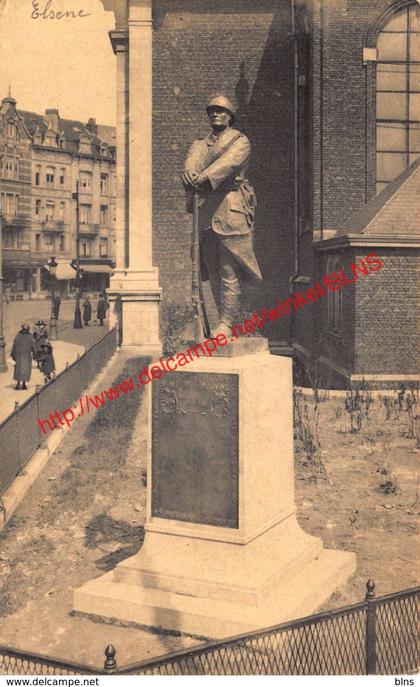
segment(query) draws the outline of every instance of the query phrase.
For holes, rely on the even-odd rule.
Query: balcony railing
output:
[[[10,246],[4,245],[3,248],[4,251],[17,251],[30,252],[30,246],[27,244],[19,244],[21,245]]]
[[[42,230],[50,232],[63,232],[65,227],[65,221],[61,220],[48,219],[41,222],[41,226]]]
[[[30,245],[23,244],[19,246],[9,247],[3,247],[3,262],[4,266],[9,267],[27,267],[31,266],[31,256]]]
[[[98,224],[94,224],[88,223],[90,224],[80,224],[80,233],[87,234],[98,234],[100,229],[100,225]]]
[[[14,215],[10,214],[6,212],[2,216],[3,223],[7,226],[25,226],[29,224],[30,220],[29,216],[25,214],[21,213]]]

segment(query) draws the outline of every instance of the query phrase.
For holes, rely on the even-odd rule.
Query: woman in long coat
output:
[[[17,382],[15,389],[18,390],[27,390],[26,382],[30,380],[32,368],[32,356],[34,355],[35,351],[34,343],[29,324],[23,324],[20,331],[19,331],[14,340],[11,353],[11,356],[15,362],[14,378]]]
[[[92,307],[90,301],[88,297],[86,297],[82,307],[83,307],[83,317],[84,325],[87,326],[92,317]]]

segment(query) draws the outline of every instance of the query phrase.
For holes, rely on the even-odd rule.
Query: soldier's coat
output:
[[[261,280],[262,276],[253,249],[253,216],[252,199],[246,179],[246,171],[248,166],[251,150],[250,142],[245,135],[232,128],[228,128],[216,137],[211,131],[205,138],[194,140],[188,152],[185,164],[185,171],[204,172],[208,178],[211,188],[205,191],[200,191],[199,228],[203,238],[207,230],[212,229],[244,270],[246,276]],[[230,145],[219,158],[211,161],[226,145]],[[203,270],[203,279],[207,279],[207,273]]]

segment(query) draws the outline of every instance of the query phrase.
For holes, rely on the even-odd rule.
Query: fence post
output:
[[[106,658],[104,662],[104,669],[106,673],[111,673],[115,671],[117,667],[117,663],[115,659],[116,651],[114,647],[111,644],[106,647],[105,652]]]
[[[375,582],[371,579],[366,584],[367,589],[366,598],[367,605],[366,622],[366,674],[377,674],[376,657],[376,610],[375,587]]]

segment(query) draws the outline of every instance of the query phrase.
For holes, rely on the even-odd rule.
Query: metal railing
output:
[[[0,498],[13,480],[25,466],[34,453],[41,445],[46,437],[38,423],[38,419],[43,420],[49,417],[50,413],[59,410],[70,407],[79,396],[82,390],[88,385],[114,352],[117,346],[116,329],[114,328],[57,376],[54,380],[42,387],[24,403],[15,410],[0,426],[0,444],[1,448],[0,469]]]
[[[199,645],[193,648],[138,662],[121,668],[117,666],[115,648],[110,644],[105,651],[105,662],[102,670],[96,670],[90,666],[62,662],[57,659],[24,653],[0,645],[0,674],[61,674],[168,675],[319,675],[412,674],[418,670],[420,663],[419,623],[420,587],[376,598],[374,591],[374,583],[370,580],[367,584],[367,594],[363,602],[328,612],[318,614],[258,631]]]
[[[400,592],[376,599],[374,592],[374,583],[370,580],[367,584],[366,601],[329,612],[319,614],[252,633],[202,645],[198,647],[129,666],[119,672],[126,674],[172,675],[196,675],[200,674],[219,675],[341,675],[411,673],[417,671],[420,661],[420,650],[418,632],[420,587]]]

